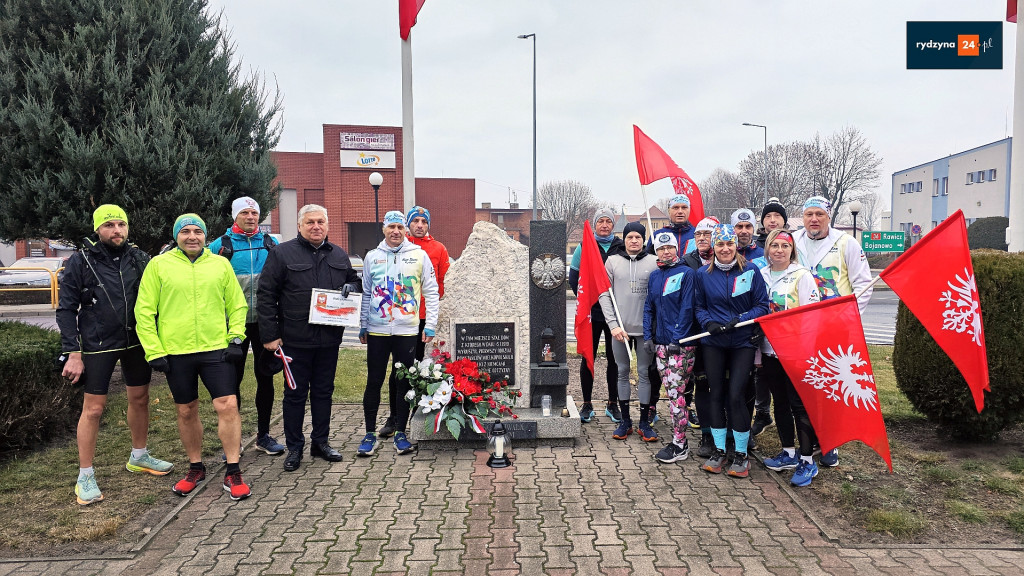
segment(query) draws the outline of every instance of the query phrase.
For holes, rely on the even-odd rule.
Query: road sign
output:
[[[902,231],[862,231],[862,247],[865,252],[903,252],[905,249],[905,233]]]
[[[922,231],[922,227],[918,224],[914,224],[911,230],[912,234],[916,236],[917,236],[921,235]]]

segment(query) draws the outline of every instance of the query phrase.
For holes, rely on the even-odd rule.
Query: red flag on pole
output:
[[[824,453],[852,440],[860,440],[881,456],[892,472],[890,451],[856,299],[853,294],[756,318],[805,405]]]
[[[399,0],[400,35],[402,40],[407,40],[409,36],[411,29],[416,23],[417,16],[423,5],[426,0]]]
[[[919,241],[880,273],[880,277],[892,288],[922,324],[963,375],[970,389],[979,414],[984,407],[984,391],[990,391],[988,366],[980,303],[968,244],[965,220],[962,211],[958,210]]]
[[[676,193],[685,195],[690,198],[691,210],[689,220],[695,223],[704,218],[704,211],[702,199],[697,185],[671,158],[661,147],[634,125],[634,135],[635,153],[639,177],[641,184],[646,185],[666,177],[670,177]]]
[[[599,296],[610,289],[610,282],[595,238],[590,226],[589,221],[585,221],[581,241],[581,258],[579,272],[579,281],[577,293],[577,304],[574,325],[574,331],[577,342],[577,350],[584,358],[592,374],[594,373],[594,364],[591,310],[598,301]]]
[[[1006,19],[1008,22],[1017,23],[1017,0],[1007,0],[1007,14]]]

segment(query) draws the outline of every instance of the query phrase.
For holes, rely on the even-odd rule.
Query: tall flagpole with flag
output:
[[[689,220],[695,224],[705,217],[702,199],[698,186],[672,159],[659,145],[634,125],[634,139],[635,155],[644,203],[647,211],[647,220],[650,233],[654,233],[649,214],[649,204],[647,198],[645,186],[654,181],[667,177],[671,178],[675,193],[687,196],[690,200],[691,210]]]
[[[403,189],[403,201],[404,211],[409,211],[415,203],[414,135],[413,128],[412,56],[411,39],[411,29],[416,23],[416,18],[426,0],[399,0],[399,13],[402,65],[402,100],[403,120],[402,153],[403,171],[402,175]]]

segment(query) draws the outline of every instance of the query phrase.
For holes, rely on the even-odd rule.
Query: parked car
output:
[[[51,276],[48,272],[40,270],[5,270],[0,273],[0,286],[13,287],[13,286],[44,287],[50,286]],[[56,271],[65,265],[68,257],[27,257],[16,260],[10,268],[45,268],[52,271]]]
[[[364,264],[363,258],[355,254],[349,254],[350,261],[353,268],[361,280]]]

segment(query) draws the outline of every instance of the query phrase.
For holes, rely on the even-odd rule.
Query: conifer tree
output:
[[[268,214],[278,197],[271,185],[277,173],[269,154],[280,138],[282,106],[278,91],[270,91],[255,73],[244,75],[229,37],[204,0],[3,0],[0,4],[0,239],[43,237],[78,242],[92,231],[91,213],[97,206],[110,202],[126,208],[130,223],[130,240],[152,253],[169,240],[174,217],[185,212],[199,213],[207,222],[212,240],[230,224],[230,203],[243,194],[255,198]]]

